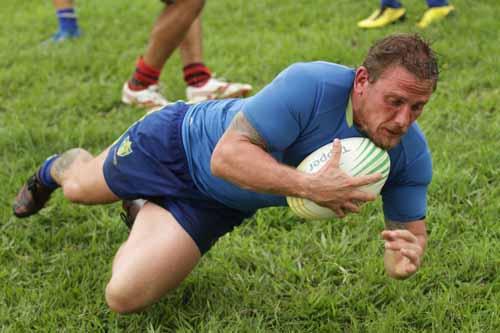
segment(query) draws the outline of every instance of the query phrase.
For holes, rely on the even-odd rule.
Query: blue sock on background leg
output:
[[[428,7],[437,7],[446,6],[448,5],[448,1],[446,0],[427,0]]]
[[[387,8],[385,7],[394,8],[401,8],[402,6],[402,5],[399,1],[395,0],[381,0],[381,8]]]
[[[59,24],[59,30],[65,32],[69,32],[67,33],[73,34],[79,31],[77,19],[74,8],[65,8],[63,9],[59,9],[56,13],[58,18]]]
[[[45,186],[51,189],[55,189],[61,185],[57,184],[50,173],[50,170],[52,166],[54,161],[60,156],[58,155],[53,155],[48,158],[47,158],[39,169],[38,172],[38,178],[44,186]]]

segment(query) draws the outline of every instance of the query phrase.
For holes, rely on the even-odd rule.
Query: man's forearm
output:
[[[293,168],[278,162],[269,154],[260,147],[245,141],[233,141],[231,145],[218,145],[214,151],[212,158],[211,169],[213,175],[222,178],[243,188],[254,191],[288,196],[303,197],[308,197],[308,188],[307,175]]]

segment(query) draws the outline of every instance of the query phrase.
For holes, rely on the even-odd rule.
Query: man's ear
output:
[[[366,86],[369,82],[369,74],[367,68],[363,66],[359,66],[356,70],[353,88],[355,94],[362,95],[363,93],[366,88]]]

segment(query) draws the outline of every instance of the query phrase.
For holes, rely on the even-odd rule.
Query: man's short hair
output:
[[[362,65],[368,70],[370,82],[375,82],[388,67],[400,65],[421,80],[433,80],[433,90],[437,89],[436,88],[439,75],[439,71],[436,56],[428,43],[416,34],[394,34],[377,41],[370,49]]]

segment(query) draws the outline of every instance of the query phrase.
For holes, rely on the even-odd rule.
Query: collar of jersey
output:
[[[351,94],[349,94],[348,97],[348,102],[346,110],[346,119],[347,125],[351,128],[353,125],[353,116],[351,100]]]

